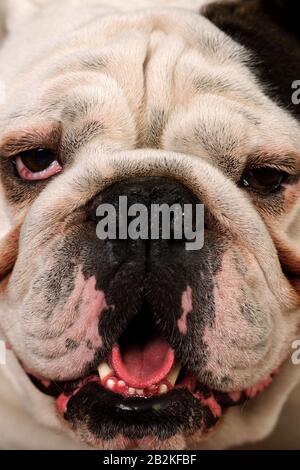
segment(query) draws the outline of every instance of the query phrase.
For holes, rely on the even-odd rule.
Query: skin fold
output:
[[[0,104],[0,158],[1,194],[9,228],[0,240],[0,333],[9,346],[6,365],[0,369],[0,409],[4,412],[3,430],[9,420],[23,422],[15,438],[9,426],[0,446],[31,447],[27,432],[30,428],[38,448],[89,448],[220,449],[258,441],[270,434],[291,392],[299,382],[300,370],[291,360],[293,342],[299,338],[300,306],[299,194],[300,186],[299,112],[290,105],[291,90],[275,93],[274,89],[286,86],[272,81],[266,70],[274,65],[270,43],[287,41],[291,55],[289,60],[300,56],[300,44],[289,18],[289,4],[281,21],[269,9],[277,12],[278,2],[209,2],[133,1],[125,2],[30,0],[6,3],[2,6],[1,78],[5,85],[5,104]],[[27,374],[41,381],[58,383],[83,379],[107,358],[134,318],[144,312],[198,385],[193,395],[181,390],[173,390],[160,413],[136,423],[129,418],[119,421],[110,415],[111,397],[99,394],[92,381],[60,407],[54,398],[36,389]],[[95,209],[100,202],[114,203],[124,192],[133,203],[172,202],[205,204],[205,244],[200,251],[186,251],[183,244],[138,241],[121,243],[96,238]],[[56,170],[52,175],[32,182],[18,174],[18,157],[28,151],[47,148],[57,157]],[[278,190],[266,194],[242,184],[250,170],[267,166],[289,174]],[[244,394],[247,402],[218,412],[219,402],[204,394],[200,386],[230,397]],[[275,35],[271,42],[256,31],[254,17]],[[287,68],[288,80],[299,79]]]

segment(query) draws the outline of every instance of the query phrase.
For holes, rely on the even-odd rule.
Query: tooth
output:
[[[128,391],[129,395],[134,395],[136,392],[135,388],[129,387]]]
[[[109,375],[112,373],[113,373],[113,371],[105,361],[98,366],[98,372],[101,380],[103,380]]]
[[[180,363],[177,363],[171,370],[166,379],[173,387],[175,384],[177,379],[180,372],[181,367]]]
[[[136,389],[136,393],[139,395],[144,395],[144,390],[142,389]]]
[[[106,385],[107,388],[111,390],[113,390],[113,389],[115,385],[115,381],[112,379],[108,379]]]
[[[118,386],[123,387],[127,384],[122,380],[119,380],[118,382]]]
[[[159,388],[159,394],[163,394],[168,392],[168,386],[165,384],[161,384]]]

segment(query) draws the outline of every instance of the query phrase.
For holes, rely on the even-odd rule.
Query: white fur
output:
[[[50,120],[64,117],[64,135],[80,128],[82,119],[69,121],[66,116],[73,110],[76,116],[81,103],[93,103],[86,117],[104,119],[106,132],[101,141],[102,148],[123,152],[119,158],[130,169],[134,158],[140,155],[134,150],[138,141],[143,146],[147,145],[149,124],[153,107],[170,111],[170,118],[163,132],[161,147],[171,159],[171,152],[187,154],[203,159],[202,168],[206,168],[206,160],[226,173],[226,168],[222,168],[222,155],[230,150],[232,155],[240,159],[260,149],[288,154],[300,152],[299,135],[300,125],[267,97],[244,63],[247,52],[204,19],[194,13],[206,2],[200,1],[137,0],[127,1],[115,0],[107,2],[89,0],[84,8],[79,0],[56,1],[52,0],[21,0],[17,2],[5,2],[5,23],[9,33],[0,52],[1,76],[7,87],[7,100],[0,110],[0,130],[3,135],[22,127],[40,124],[46,116]],[[7,366],[0,366],[0,401],[2,448],[85,448],[64,432],[53,411],[53,401],[40,393],[33,387],[19,365],[12,351],[7,351]],[[283,370],[269,390],[244,409],[229,410],[217,434],[205,443],[190,443],[190,447],[213,448],[228,447],[263,438],[271,431],[289,394],[300,378],[300,368],[292,365],[289,358]],[[97,58],[98,50],[107,61],[105,73],[75,69],[79,58]],[[278,262],[270,242],[264,255],[264,238],[255,240],[262,264],[265,258],[275,264],[265,266],[267,277],[272,270],[279,273]],[[282,299],[288,295],[280,275],[272,277],[272,289]],[[99,146],[99,136],[95,134],[92,142],[86,143],[85,151],[93,162],[93,142]],[[224,184],[224,213],[233,208],[226,205],[233,186]],[[145,91],[141,68],[148,53],[147,86]],[[131,44],[122,63],[124,36]],[[254,238],[249,227],[244,227],[244,232],[253,242]],[[294,229],[288,238],[298,239],[299,233]],[[202,129],[199,139],[195,138],[194,127]],[[192,77],[200,81],[199,89],[195,90]],[[168,71],[174,72],[173,81],[168,80]],[[7,322],[7,312],[3,303],[1,308]],[[213,150],[209,145],[212,139],[216,143]],[[34,207],[44,203],[42,196]],[[41,101],[44,109],[36,109]],[[241,207],[249,207],[241,200]],[[299,212],[296,207],[293,219]],[[238,216],[237,210],[231,220]],[[54,100],[57,106],[50,107]]]

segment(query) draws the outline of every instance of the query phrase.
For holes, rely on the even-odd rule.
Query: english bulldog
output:
[[[274,428],[283,406],[300,379],[300,370],[291,359],[294,341],[299,338],[300,310],[300,107],[292,100],[300,73],[300,39],[296,9],[292,1],[269,0],[221,1],[123,0],[10,0],[1,2],[1,68],[0,145],[1,189],[10,226],[0,245],[0,312],[1,338],[6,347],[6,361],[0,368],[1,448],[193,449],[226,448],[264,439]],[[117,208],[120,195],[135,204],[203,204],[205,213],[204,244],[200,250],[187,250],[183,239],[100,239],[96,234],[98,206],[105,203]]]

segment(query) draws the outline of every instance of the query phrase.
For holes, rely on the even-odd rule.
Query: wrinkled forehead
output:
[[[97,82],[97,78],[102,74],[115,80],[123,90],[129,101],[138,101],[141,97],[138,92],[150,84],[142,82],[146,76],[151,85],[162,83],[165,91],[178,85],[178,79],[189,78],[186,84],[189,89],[192,80],[194,90],[209,84],[207,78],[214,79],[214,87],[232,83],[227,72],[235,65],[235,81],[241,74],[241,64],[246,56],[246,52],[206,19],[197,14],[183,10],[161,9],[137,13],[117,14],[95,18],[91,21],[66,32],[53,40],[53,34],[45,36],[42,19],[30,30],[21,31],[16,37],[9,38],[2,52],[4,66],[2,74],[7,86],[7,94],[14,93],[20,89],[24,101],[33,93],[40,97],[51,90],[64,96],[66,90],[73,86]],[[39,45],[34,48],[30,45],[30,54],[25,54],[27,42],[39,35]],[[14,60],[9,59],[13,47],[15,51]],[[32,85],[31,90],[24,90],[26,84]],[[218,67],[212,77],[212,68]]]
[[[32,54],[18,58],[9,74],[3,73],[6,89],[6,102],[0,112],[0,131],[8,133],[17,129],[42,126],[41,140],[59,126],[65,154],[69,156],[88,141],[98,136],[104,142],[122,149],[130,149],[144,146],[178,151],[224,162],[224,158],[244,160],[249,155],[267,148],[269,153],[291,153],[299,150],[298,139],[299,126],[288,114],[267,98],[262,87],[258,84],[247,65],[251,58],[246,50],[227,36],[205,18],[191,12],[161,9],[104,16],[78,25],[53,44],[42,38],[41,43]],[[43,17],[32,29],[33,36],[46,25]],[[234,171],[234,165],[229,163],[230,171]],[[9,40],[4,50],[10,49]]]

